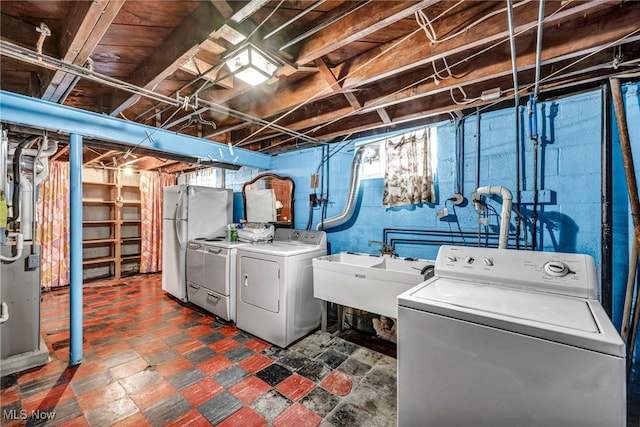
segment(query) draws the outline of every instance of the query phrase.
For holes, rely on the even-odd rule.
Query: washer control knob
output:
[[[483,261],[486,266],[494,266],[492,258],[484,257],[483,256]]]
[[[457,257],[454,255],[447,255],[447,260],[451,262],[455,262],[457,261]]]
[[[569,266],[563,262],[559,261],[549,261],[544,264],[544,272],[553,277],[563,277],[570,273]]]
[[[466,263],[469,264],[473,264],[475,262],[475,258],[471,256],[467,256],[465,260]]]

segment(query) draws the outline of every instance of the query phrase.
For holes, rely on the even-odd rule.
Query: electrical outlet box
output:
[[[25,269],[28,270],[33,270],[37,269],[40,265],[40,259],[38,254],[31,254],[25,258]]]
[[[440,219],[449,215],[448,210],[447,208],[443,208],[443,209],[437,212],[436,215],[438,219]]]

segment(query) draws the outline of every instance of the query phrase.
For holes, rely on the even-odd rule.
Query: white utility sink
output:
[[[323,300],[394,318],[397,318],[397,296],[432,276],[434,261],[419,259],[408,259],[376,256],[368,254],[342,252],[337,254],[319,257],[312,260],[313,268],[314,297]]]

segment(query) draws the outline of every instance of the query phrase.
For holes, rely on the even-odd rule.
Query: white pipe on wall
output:
[[[499,248],[503,249],[507,247],[509,227],[510,225],[510,214],[512,206],[512,193],[506,187],[500,186],[484,186],[477,188],[476,193],[481,196],[484,195],[498,195],[502,197],[502,203],[501,220],[499,238]]]

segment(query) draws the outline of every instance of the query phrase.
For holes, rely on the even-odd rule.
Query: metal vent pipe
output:
[[[365,148],[366,147],[362,146],[355,152],[351,168],[350,186],[349,191],[343,212],[338,215],[320,222],[315,226],[316,230],[325,230],[339,226],[347,222],[352,216],[354,212],[361,180],[363,162],[362,161]]]

